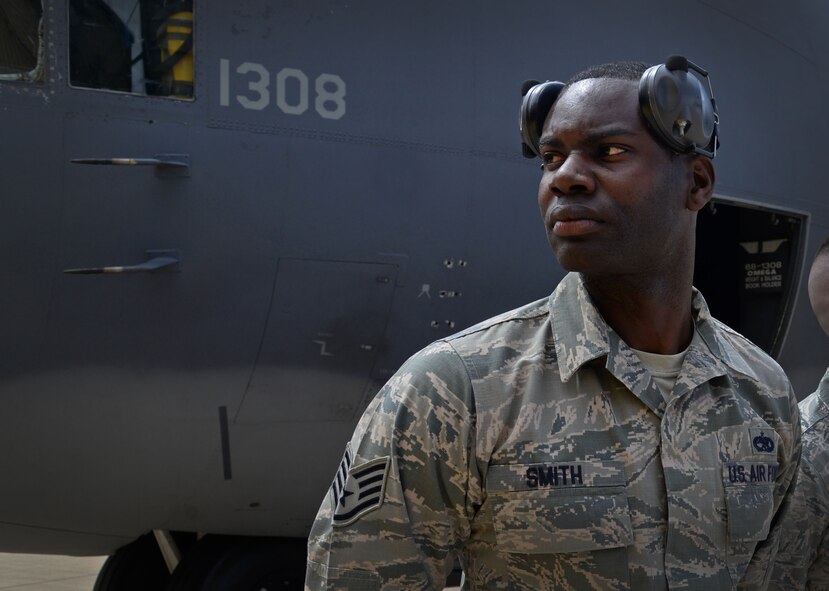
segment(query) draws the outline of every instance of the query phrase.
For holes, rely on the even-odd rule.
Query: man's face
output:
[[[649,134],[640,115],[637,82],[611,79],[588,79],[573,84],[559,97],[546,121],[540,142],[543,169],[538,198],[549,241],[563,268],[588,274],[624,274],[659,273],[674,261],[680,250],[688,248],[695,224],[683,200],[692,176],[682,157],[672,158],[670,153]]]

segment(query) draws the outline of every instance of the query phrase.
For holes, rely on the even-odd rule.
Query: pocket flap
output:
[[[724,478],[729,541],[755,541],[764,540],[768,535],[774,507],[772,488],[778,472],[779,463],[737,462],[730,462],[724,466]]]
[[[491,465],[487,477],[487,501],[491,506],[497,544],[502,551],[510,553],[547,554],[566,553],[623,547],[632,544],[633,536],[623,462],[588,462]]]

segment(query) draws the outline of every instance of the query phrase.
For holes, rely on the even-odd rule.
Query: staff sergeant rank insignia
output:
[[[385,488],[388,471],[389,457],[379,458],[352,468],[352,452],[349,444],[346,449],[332,486],[332,504],[334,505],[333,526],[345,526],[351,524],[367,513],[381,506],[384,498]]]

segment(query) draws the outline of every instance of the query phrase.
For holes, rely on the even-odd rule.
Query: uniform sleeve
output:
[[[779,552],[775,566],[772,589],[790,589],[829,590],[829,504],[829,490],[823,477],[826,473],[826,459],[829,454],[829,448],[825,448],[826,441],[812,437],[813,433],[808,433],[804,443],[804,449],[794,493],[791,498],[790,510],[785,521]]]
[[[438,342],[414,356],[389,380],[365,411],[348,445],[330,490],[326,493],[309,537],[306,590],[443,589],[457,550],[470,535],[470,523],[481,482],[474,468],[474,417],[470,382],[462,362],[448,344]]]
[[[807,584],[806,589],[809,591],[825,591],[829,590],[829,527],[824,529],[823,536],[816,549],[815,558],[809,568],[807,575]],[[826,522],[826,516],[829,515],[829,506],[824,495],[823,521]]]
[[[774,512],[767,538],[757,546],[747,569],[746,575],[737,588],[746,590],[767,589],[772,581],[776,559],[778,558],[783,531],[792,512],[802,446],[800,420],[800,415],[795,394],[786,379],[788,395],[788,412],[781,412],[777,419],[778,423],[776,430],[781,438],[781,452],[779,456],[780,470],[774,486]]]

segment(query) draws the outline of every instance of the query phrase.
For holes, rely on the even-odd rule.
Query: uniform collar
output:
[[[555,346],[562,381],[567,382],[582,365],[609,353],[608,333],[610,329],[596,309],[582,282],[580,275],[576,273],[569,273],[559,284],[550,297],[548,302]]]
[[[827,369],[816,390],[814,396],[810,396],[803,400],[800,404],[801,417],[804,429],[809,427],[818,421],[829,415],[829,369]]]
[[[821,380],[818,387],[818,396],[823,399],[824,405],[829,406],[829,367],[827,370]]]
[[[560,374],[563,382],[569,381],[583,365],[606,355],[605,367],[653,410],[665,405],[657,388],[639,359],[626,343],[606,323],[595,307],[579,274],[570,272],[561,282],[548,301]],[[715,377],[727,374],[729,369],[758,380],[756,374],[726,337],[727,328],[712,318],[702,295],[694,288],[692,306],[693,322],[700,339],[695,340],[689,348],[674,390],[674,395],[680,395]]]

